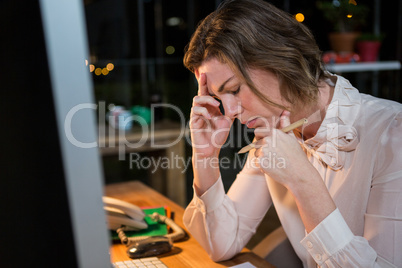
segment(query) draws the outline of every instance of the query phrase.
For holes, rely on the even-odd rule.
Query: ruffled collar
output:
[[[346,157],[346,153],[354,150],[359,142],[358,134],[353,125],[360,109],[361,101],[359,91],[352,86],[348,80],[340,76],[334,75],[337,79],[332,100],[327,109],[325,117],[315,136],[307,140],[302,143],[307,150],[333,170],[340,170],[344,165]],[[327,83],[331,83],[329,80]]]

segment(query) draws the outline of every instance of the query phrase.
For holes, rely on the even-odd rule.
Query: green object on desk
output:
[[[125,231],[125,235],[128,237],[149,236],[162,236],[167,234],[168,233],[166,224],[153,221],[149,216],[145,216],[144,220],[148,224],[148,228],[146,229],[141,230],[137,231]],[[158,214],[166,216],[165,208],[163,207],[159,207],[155,208],[151,208],[143,209],[143,210],[146,215],[150,215],[155,212],[159,213]],[[111,230],[112,234],[112,239],[115,240],[120,240],[116,232]]]

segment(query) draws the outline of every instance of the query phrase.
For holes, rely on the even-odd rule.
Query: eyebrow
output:
[[[218,91],[218,93],[221,93],[224,89],[225,85],[231,80],[235,77],[233,76],[229,78],[224,82],[222,84],[219,88]]]

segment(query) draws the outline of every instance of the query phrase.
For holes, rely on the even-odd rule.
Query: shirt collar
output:
[[[348,80],[340,76],[332,75],[332,78],[336,78],[336,82],[333,97],[326,111],[326,115],[315,136],[303,142],[304,147],[313,153],[316,157],[320,159],[333,169],[337,170],[343,167],[345,158],[346,157],[345,152],[353,151],[356,147],[358,143],[358,137],[356,129],[353,126],[359,112],[361,103],[360,93],[352,86]]]

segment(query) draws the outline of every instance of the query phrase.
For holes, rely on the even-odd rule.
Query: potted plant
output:
[[[363,61],[368,62],[377,61],[378,57],[378,55],[384,35],[381,34],[379,35],[374,34],[370,33],[365,33],[360,35],[357,39],[356,47],[360,56],[360,60]]]
[[[360,27],[364,25],[369,8],[365,5],[361,4],[357,4],[355,0],[333,0],[329,1],[321,1],[317,2],[317,7],[322,11],[323,15],[333,26],[333,31],[329,33],[329,39],[331,47],[335,52],[353,52],[355,41],[359,34]]]

